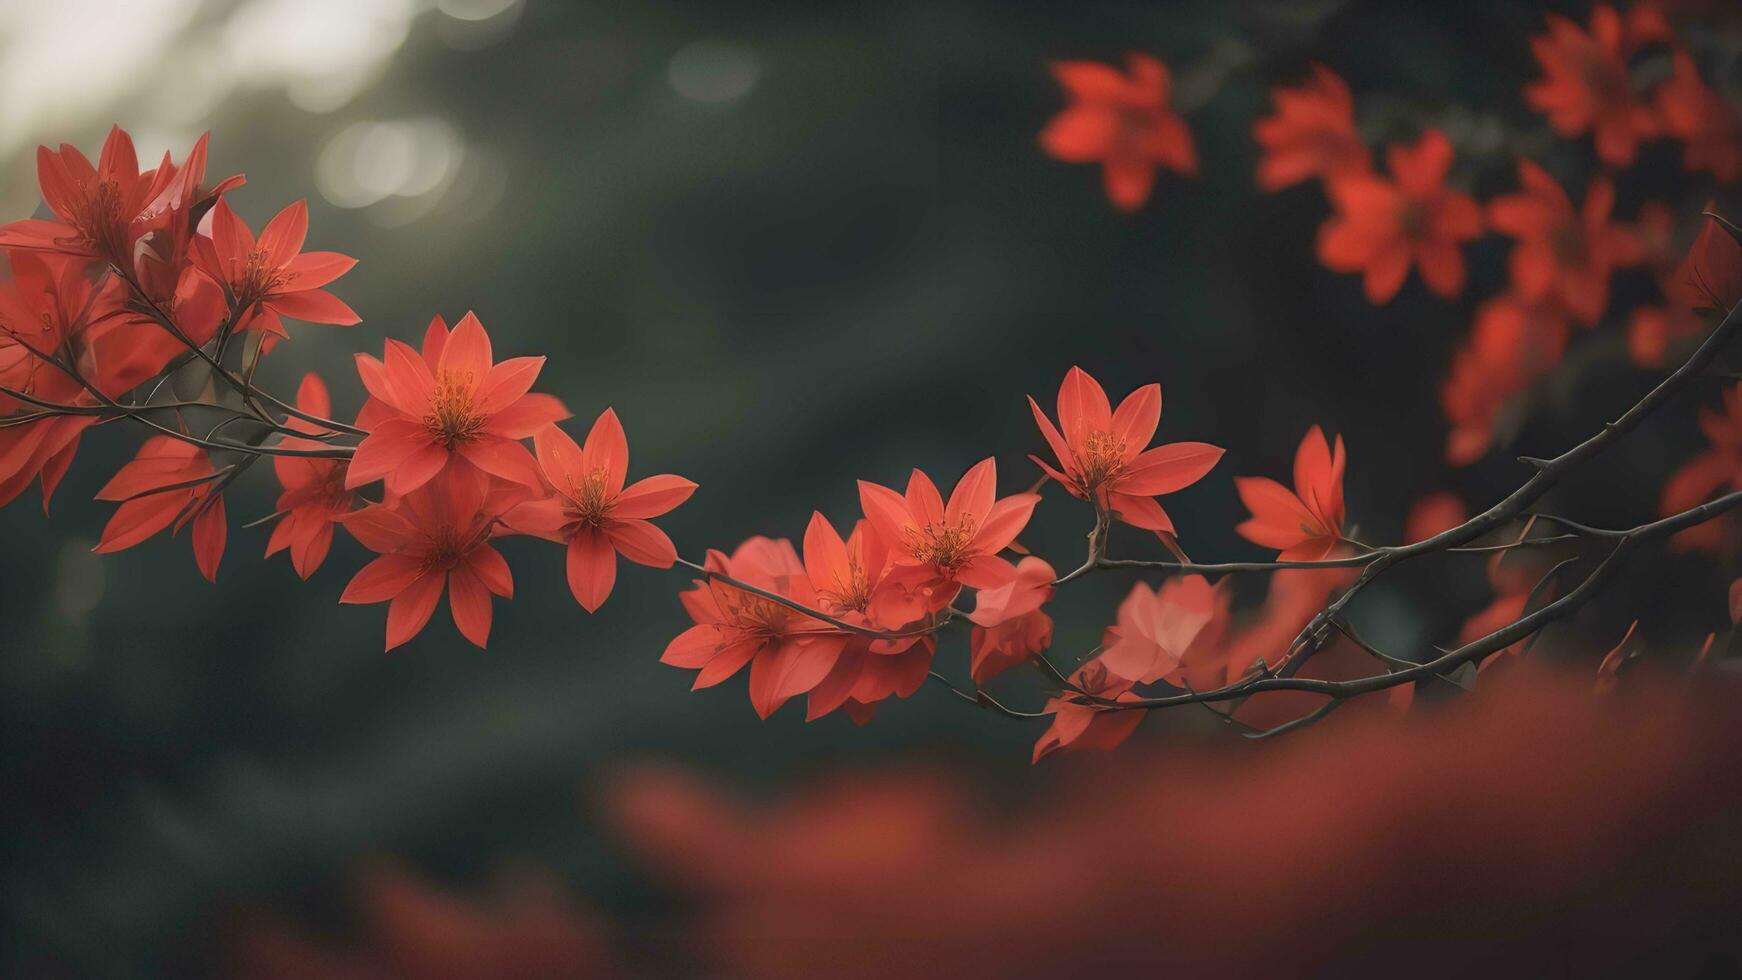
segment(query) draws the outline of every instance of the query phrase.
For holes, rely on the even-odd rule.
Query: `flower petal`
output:
[[[625,488],[618,497],[612,509],[612,516],[623,519],[656,517],[665,514],[688,499],[698,487],[694,482],[672,474],[662,474],[645,478]]]
[[[529,391],[545,363],[545,357],[512,357],[491,367],[473,396],[477,410],[484,414],[494,414],[514,403]]]
[[[439,373],[450,373],[457,378],[470,376],[473,392],[482,384],[492,366],[492,350],[488,336],[475,314],[469,311],[455,326],[443,348],[439,362]]]
[[[566,564],[567,578],[572,592],[578,603],[589,612],[596,612],[608,598],[614,586],[616,570],[616,552],[606,535],[595,529],[588,528],[578,531],[569,541]]]
[[[606,527],[606,534],[614,548],[626,558],[639,564],[660,568],[670,568],[675,562],[677,557],[675,546],[664,532],[646,520],[635,519],[615,521]]]
[[[606,476],[605,487],[607,497],[614,497],[622,490],[628,467],[628,447],[625,433],[617,414],[608,407],[597,419],[590,430],[582,449],[583,465],[587,470],[602,469]]]
[[[402,417],[385,420],[359,443],[347,469],[345,485],[347,489],[353,489],[390,475],[416,453],[435,444],[434,436],[421,424]]]
[[[417,578],[394,598],[389,605],[386,630],[386,650],[391,650],[407,642],[420,632],[428,622],[438,604],[443,591],[446,575],[438,571],[430,571]]]
[[[492,606],[489,591],[468,566],[462,564],[451,571],[448,577],[448,601],[453,620],[460,633],[480,649],[486,647],[492,620]]]
[[[398,554],[385,554],[378,557],[359,570],[346,587],[338,601],[343,604],[361,604],[376,603],[392,599],[422,576],[423,563],[419,558]]]

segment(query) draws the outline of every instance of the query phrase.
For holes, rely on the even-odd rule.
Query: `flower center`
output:
[[[1557,228],[1550,236],[1550,247],[1558,263],[1564,266],[1579,266],[1585,264],[1588,258],[1585,237],[1576,222],[1569,221]]]
[[[421,563],[423,573],[451,570],[488,537],[490,526],[486,523],[482,528],[475,530],[447,525],[443,525],[426,533],[427,549]]]
[[[1632,95],[1625,68],[1615,59],[1601,49],[1588,51],[1581,65],[1585,83],[1599,103],[1611,106],[1627,102]]]
[[[1117,110],[1117,122],[1113,140],[1115,154],[1153,160],[1153,147],[1157,143],[1162,121],[1167,111],[1166,106],[1139,104],[1119,106]]]
[[[728,622],[740,629],[765,637],[778,637],[785,634],[790,614],[787,608],[764,597],[729,587],[719,591],[719,601],[724,615]]]
[[[70,221],[89,242],[109,258],[122,257],[119,238],[122,204],[119,186],[114,180],[104,180],[90,187],[85,199],[76,207]]]
[[[905,529],[904,542],[911,556],[940,570],[953,570],[966,563],[972,554],[971,546],[977,530],[976,521],[972,516],[964,515],[954,524],[938,522]]]
[[[335,461],[330,465],[324,467],[317,493],[336,509],[349,510],[354,492],[345,487],[346,467]]]
[[[235,286],[239,304],[245,305],[268,295],[291,279],[292,275],[276,265],[268,265],[268,256],[261,250],[257,248],[247,254],[240,281]]]
[[[607,474],[603,466],[595,467],[570,487],[568,495],[568,510],[571,517],[584,526],[597,527],[605,522],[612,501],[607,489]]]
[[[446,370],[440,373],[431,396],[431,411],[422,418],[423,425],[436,438],[449,447],[472,438],[483,425],[486,419],[476,411],[473,402],[473,376],[471,372]]]
[[[460,545],[460,534],[456,534],[454,527],[443,527],[430,536],[430,550],[423,557],[423,571],[447,571],[460,562],[460,558],[465,552]]]
[[[863,611],[868,607],[870,587],[869,577],[858,556],[849,555],[845,577],[837,571],[833,589],[819,590],[818,595],[834,612],[849,611]]]
[[[1125,467],[1125,443],[1105,431],[1090,431],[1082,441],[1077,459],[1083,490],[1092,491],[1119,474]]]
[[[1428,207],[1419,200],[1412,199],[1405,202],[1398,216],[1398,224],[1403,237],[1410,240],[1419,240],[1426,237],[1430,226]]]

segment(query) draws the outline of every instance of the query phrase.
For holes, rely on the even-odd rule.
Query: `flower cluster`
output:
[[[280,210],[255,234],[231,206],[240,176],[205,184],[207,140],[141,171],[129,135],[115,127],[94,166],[76,147],[39,148],[38,175],[51,217],[0,225],[10,277],[0,283],[0,505],[40,483],[46,507],[91,426],[117,420],[144,436],[138,452],[96,494],[117,505],[95,550],[112,553],[187,528],[200,574],[215,581],[229,536],[225,490],[265,459],[281,485],[264,551],[307,580],[326,563],[339,528],[371,554],[338,596],[342,604],[386,604],[386,649],[416,638],[445,600],[457,631],[480,648],[488,644],[496,599],[512,599],[516,582],[497,541],[515,535],[561,544],[567,585],[581,608],[596,613],[616,588],[619,560],[695,573],[680,600],[692,623],[665,646],[661,662],[693,672],[693,688],[711,688],[747,670],[750,706],[763,718],[802,696],[808,720],[838,711],[859,723],[933,679],[989,711],[1049,721],[1033,755],[1120,744],[1152,709],[1195,703],[1258,735],[1308,723],[1354,698],[1388,711],[1408,707],[1418,681],[1513,669],[1544,624],[1577,610],[1612,563],[1648,540],[1716,550],[1731,544],[1742,495],[1742,385],[1699,417],[1709,448],[1668,479],[1659,520],[1625,531],[1603,531],[1529,510],[1550,485],[1630,430],[1703,371],[1742,328],[1742,229],[1711,213],[1685,250],[1676,206],[1654,200],[1617,222],[1618,171],[1593,176],[1576,196],[1536,160],[1504,160],[1510,190],[1481,201],[1465,190],[1454,140],[1434,126],[1376,153],[1360,135],[1352,91],[1331,69],[1315,65],[1306,83],[1274,91],[1275,113],[1254,124],[1264,191],[1319,180],[1333,209],[1318,234],[1317,256],[1330,270],[1361,274],[1368,301],[1388,304],[1415,274],[1433,295],[1452,300],[1467,287],[1466,247],[1490,230],[1509,239],[1508,286],[1483,300],[1441,391],[1450,461],[1467,464],[1488,452],[1516,396],[1561,361],[1574,331],[1603,323],[1615,271],[1635,266],[1652,274],[1663,303],[1634,310],[1625,347],[1641,366],[1661,366],[1677,348],[1700,344],[1652,396],[1536,472],[1516,493],[1469,519],[1458,498],[1435,495],[1419,505],[1406,546],[1358,543],[1345,501],[1348,449],[1312,424],[1294,454],[1291,486],[1266,476],[1237,476],[1231,489],[1250,514],[1232,531],[1270,554],[1265,561],[1197,564],[1184,553],[1180,528],[1159,499],[1203,482],[1225,455],[1206,441],[1155,442],[1163,404],[1160,384],[1141,385],[1117,402],[1082,368],[1066,372],[1050,410],[1030,396],[1039,476],[1025,491],[1000,493],[995,457],[971,465],[947,492],[917,468],[900,488],[861,480],[858,512],[841,525],[813,512],[800,542],[760,535],[689,562],[655,521],[689,499],[697,484],[670,473],[630,480],[628,439],[617,413],[604,407],[579,442],[565,403],[535,389],[545,358],[498,355],[480,317],[431,318],[417,348],[396,338],[354,360],[363,399],[351,422],[336,420],[327,382],[309,373],[288,401],[261,386],[264,360],[306,322],[348,327],[361,318],[328,289],[357,264],[342,253],[305,250],[309,209],[300,201]],[[1545,74],[1525,95],[1562,137],[1593,136],[1598,158],[1612,169],[1630,164],[1642,139],[1681,139],[1686,169],[1730,182],[1742,168],[1735,117],[1652,6],[1621,14],[1599,5],[1587,30],[1556,16],[1532,46]],[[1053,157],[1102,165],[1108,197],[1129,212],[1150,197],[1158,167],[1192,175],[1199,161],[1162,61],[1134,53],[1124,70],[1077,60],[1051,66],[1073,101],[1040,135]],[[1359,638],[1344,609],[1367,584],[1398,562],[1446,551],[1488,552],[1492,603],[1469,618],[1457,647],[1420,662],[1388,655]],[[1054,600],[1061,587],[1092,572],[1155,571],[1167,581],[1132,585],[1093,651],[1054,663]],[[1082,565],[1049,563],[1021,540],[1047,490],[1073,499],[1092,521]],[[1575,540],[1618,543],[1578,588],[1556,577],[1567,564],[1502,559]],[[1046,687],[1041,711],[1009,709],[985,687],[1018,667],[1032,667]],[[945,627],[965,622],[967,691],[936,666]],[[1225,574],[1270,574],[1262,604],[1239,611]],[[1109,540],[1129,531],[1168,558],[1109,558]],[[1600,687],[1613,688],[1630,661],[1620,647],[1600,668]],[[1640,89],[1630,64],[1664,59],[1656,84]],[[1559,522],[1564,534],[1532,535],[1536,521]]]
[[[12,274],[0,292],[0,504],[15,499],[32,481],[41,483],[46,506],[90,425],[117,418],[135,423],[149,433],[137,454],[97,494],[118,504],[95,550],[112,553],[188,526],[199,571],[214,581],[228,538],[224,492],[242,473],[268,458],[282,488],[265,554],[288,552],[296,575],[308,579],[327,559],[337,526],[379,556],[355,575],[340,600],[349,603],[389,602],[386,646],[399,646],[424,628],[445,591],[459,632],[483,647],[491,625],[491,596],[512,597],[512,575],[491,540],[507,534],[534,535],[566,544],[570,586],[581,605],[595,611],[611,592],[618,555],[658,568],[677,560],[673,544],[649,520],[684,502],[696,485],[668,474],[624,486],[629,455],[621,422],[607,408],[582,449],[555,425],[571,415],[556,397],[532,392],[543,357],[496,358],[482,322],[468,312],[451,331],[439,315],[430,323],[419,349],[388,339],[383,358],[357,355],[357,373],[367,396],[352,424],[332,420],[329,389],[318,375],[305,376],[292,403],[273,398],[253,382],[262,359],[290,335],[285,320],[347,326],[360,318],[326,287],[355,267],[354,258],[305,248],[309,212],[301,200],[279,211],[256,236],[227,201],[241,176],[204,186],[207,138],[202,136],[184,160],[140,171],[129,134],[113,128],[95,166],[74,146],[38,150],[39,180],[53,219],[24,219],[0,227]],[[198,388],[204,393],[190,400],[171,393]]]
[[[1509,404],[1561,361],[1573,326],[1596,327],[1609,310],[1610,277],[1617,271],[1646,264],[1655,274],[1664,303],[1633,310],[1628,327],[1630,353],[1640,365],[1659,366],[1671,345],[1699,335],[1715,320],[1697,310],[1726,311],[1742,294],[1742,287],[1702,303],[1690,294],[1688,270],[1676,268],[1672,207],[1648,200],[1632,224],[1615,221],[1616,179],[1610,171],[1590,178],[1577,205],[1562,184],[1534,159],[1515,161],[1517,189],[1481,204],[1442,183],[1453,165],[1452,145],[1436,130],[1428,129],[1417,144],[1388,146],[1389,179],[1370,173],[1348,86],[1321,65],[1307,82],[1274,89],[1275,114],[1256,123],[1253,133],[1265,152],[1257,170],[1260,188],[1272,190],[1318,176],[1337,210],[1320,233],[1319,258],[1330,270],[1364,273],[1368,299],[1383,304],[1397,294],[1412,260],[1432,294],[1455,299],[1466,285],[1461,248],[1489,230],[1512,240],[1509,285],[1479,305],[1470,339],[1456,351],[1441,396],[1449,427],[1446,456],[1454,464],[1470,463],[1487,453],[1505,422]],[[1624,14],[1605,4],[1595,4],[1587,28],[1554,13],[1547,16],[1547,33],[1529,40],[1543,77],[1524,86],[1524,98],[1562,138],[1592,137],[1599,163],[1615,171],[1633,165],[1640,142],[1669,137],[1682,143],[1685,169],[1727,185],[1742,177],[1742,115],[1702,81],[1697,61],[1655,5],[1640,2]]]
[[[799,553],[789,541],[754,537],[729,554],[711,552],[699,570],[705,575],[682,599],[695,624],[671,642],[662,658],[668,664],[697,671],[695,688],[717,685],[748,665],[750,702],[764,718],[792,698],[805,695],[809,720],[838,709],[863,724],[884,699],[913,695],[931,674],[939,630],[958,615],[970,621],[971,675],[977,685],[1038,656],[1051,646],[1052,621],[1043,609],[1060,581],[1050,563],[1029,554],[1014,563],[1001,553],[1015,548],[1041,497],[1034,492],[998,495],[996,461],[990,457],[969,468],[946,497],[923,471],[913,470],[902,492],[867,480],[858,484],[862,513],[845,539],[821,513],[813,514]],[[1115,520],[1171,538],[1175,527],[1156,499],[1202,480],[1223,454],[1216,446],[1188,442],[1149,447],[1160,421],[1161,387],[1151,384],[1131,393],[1115,410],[1102,387],[1081,368],[1072,368],[1059,388],[1056,426],[1031,397],[1030,406],[1055,460],[1034,459],[1049,480],[1093,506],[1102,532]],[[972,612],[957,608],[964,589],[975,592]]]

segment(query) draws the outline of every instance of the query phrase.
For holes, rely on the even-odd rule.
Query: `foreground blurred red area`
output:
[[[291,980],[317,977],[338,980],[458,980],[611,977],[620,973],[595,916],[564,894],[560,886],[540,874],[522,871],[503,876],[484,896],[463,896],[441,889],[401,868],[373,866],[359,877],[355,893],[363,924],[361,942],[346,944],[319,937],[281,915],[253,910],[238,917],[232,925],[233,965],[236,974],[256,980]]]
[[[1115,753],[1104,768],[1069,770],[1034,804],[988,807],[947,773],[859,775],[772,806],[748,805],[679,772],[642,771],[618,786],[616,817],[635,850],[694,900],[698,955],[729,976],[1085,976],[1096,970],[1167,969],[1172,975],[1463,975],[1474,969],[1509,975],[1590,976],[1734,969],[1740,941],[1733,927],[1742,903],[1742,781],[1737,682],[1709,671],[1690,689],[1678,681],[1631,677],[1614,698],[1592,699],[1589,678],[1547,678],[1516,669],[1494,688],[1412,724],[1376,712],[1334,720],[1291,741],[1245,746],[1243,751],[1181,750],[1160,754]]]
[[[250,915],[232,935],[236,973],[250,977],[452,978],[706,975],[736,977],[1094,976],[1096,971],[1156,971],[1178,976],[1660,976],[1734,976],[1742,944],[1733,927],[1742,905],[1741,681],[1724,669],[1671,678],[1628,669],[1611,697],[1592,697],[1590,675],[1554,676],[1524,662],[1485,678],[1480,694],[1411,712],[1349,712],[1292,737],[1259,743],[1199,740],[1160,753],[1135,747],[1043,768],[1033,795],[993,803],[972,777],[938,767],[846,773],[777,802],[749,802],[682,770],[643,766],[606,782],[602,799],[630,860],[674,900],[615,924],[544,880],[522,876],[490,889],[438,886],[403,872],[373,867],[360,877],[359,927],[326,939],[281,916]]]

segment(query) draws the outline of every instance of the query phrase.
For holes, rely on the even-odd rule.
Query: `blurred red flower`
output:
[[[1667,132],[1684,143],[1683,165],[1689,172],[1708,171],[1721,183],[1727,184],[1742,178],[1742,115],[1702,81],[1692,57],[1685,51],[1677,49],[1673,54],[1673,75],[1655,89],[1656,107]]]
[[[1509,258],[1513,288],[1527,300],[1540,301],[1553,295],[1584,326],[1596,325],[1607,307],[1610,274],[1616,268],[1638,263],[1644,257],[1639,242],[1627,228],[1609,222],[1616,192],[1609,178],[1598,176],[1590,181],[1582,208],[1576,211],[1563,189],[1547,172],[1530,160],[1519,161],[1520,192],[1494,198],[1488,205],[1488,219],[1494,229],[1517,240]]]
[[[363,922],[362,941],[348,946],[326,941],[281,915],[258,911],[241,914],[232,921],[231,958],[235,975],[246,980],[302,980],[316,976],[338,980],[539,980],[620,976],[620,966],[596,914],[572,900],[555,880],[543,873],[519,869],[503,874],[483,899],[462,898],[400,868],[382,865],[368,868],[356,882]]]
[[[1275,113],[1254,122],[1253,136],[1265,152],[1255,172],[1259,188],[1273,192],[1311,178],[1337,179],[1371,170],[1371,153],[1355,129],[1352,95],[1348,86],[1339,76],[1321,64],[1313,64],[1311,79],[1297,86],[1278,86],[1271,89]]]
[[[1722,412],[1702,406],[1698,419],[1699,427],[1709,442],[1709,448],[1686,463],[1670,475],[1661,492],[1660,511],[1665,516],[1692,508],[1722,492],[1742,489],[1742,382],[1722,392]],[[1715,551],[1722,541],[1731,518],[1726,516],[1680,532],[1671,540],[1676,547]]]
[[[1631,85],[1627,61],[1637,44],[1660,39],[1659,20],[1636,17],[1627,25],[1612,6],[1599,3],[1592,8],[1589,33],[1559,14],[1547,14],[1548,33],[1530,38],[1531,49],[1543,71],[1543,78],[1526,86],[1523,93],[1531,106],[1544,113],[1555,131],[1568,139],[1593,132],[1597,154],[1607,165],[1626,166],[1633,162],[1638,141],[1658,135],[1658,120]]]
[[[1150,195],[1156,168],[1162,165],[1187,176],[1196,174],[1198,162],[1192,136],[1181,117],[1170,108],[1170,72],[1164,63],[1148,55],[1134,53],[1127,56],[1127,75],[1106,64],[1082,61],[1053,62],[1051,71],[1071,99],[1071,104],[1052,119],[1038,137],[1047,154],[1069,163],[1101,162],[1106,192],[1115,207],[1128,212],[1140,207]]]
[[[1404,540],[1411,543],[1422,541],[1464,523],[1468,516],[1468,510],[1459,496],[1452,491],[1440,490],[1423,495],[1412,504],[1406,518]]]
[[[1453,160],[1453,147],[1439,130],[1427,130],[1414,146],[1390,145],[1385,152],[1390,179],[1371,173],[1346,173],[1329,182],[1328,190],[1337,212],[1320,228],[1316,249],[1321,262],[1330,270],[1348,273],[1363,271],[1366,296],[1375,305],[1389,301],[1400,289],[1413,261],[1431,292],[1448,299],[1460,294],[1465,281],[1465,265],[1460,246],[1482,232],[1482,211],[1473,198],[1446,187],[1445,178]]]
[[[1556,298],[1533,302],[1511,291],[1485,300],[1477,310],[1470,339],[1453,353],[1450,370],[1440,392],[1442,407],[1450,426],[1445,457],[1451,464],[1460,466],[1473,463],[1488,451],[1501,428],[1508,423],[1507,405],[1559,362],[1568,342],[1569,318]]]
[[[1340,714],[1301,736],[1259,751],[1215,751],[1181,738],[1164,754],[1123,753],[1115,763],[1054,772],[1024,808],[995,804],[949,771],[853,773],[776,803],[748,803],[678,771],[645,769],[618,780],[612,799],[618,832],[692,903],[703,972],[765,977],[910,977],[1103,975],[1260,976],[1678,975],[1730,960],[1740,951],[1729,911],[1742,901],[1735,865],[1742,857],[1742,773],[1728,762],[1741,735],[1735,680],[1707,671],[1700,686],[1629,681],[1614,697],[1592,700],[1587,677],[1559,677],[1526,668],[1413,724],[1390,713]]]

